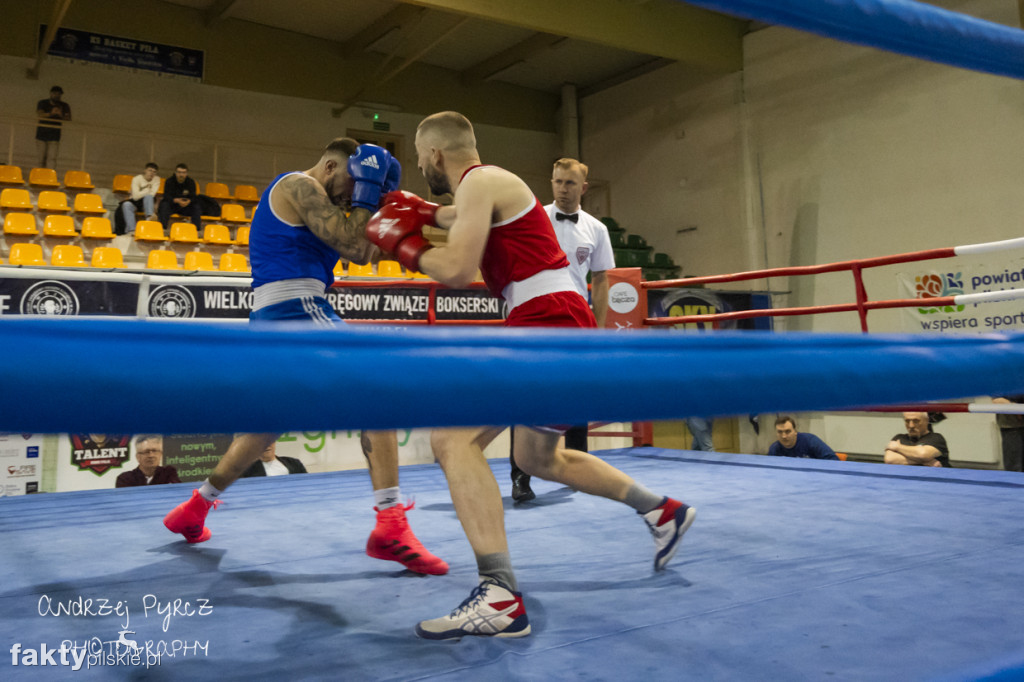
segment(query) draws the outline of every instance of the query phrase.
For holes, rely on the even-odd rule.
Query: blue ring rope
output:
[[[907,0],[686,0],[688,4],[763,22],[786,26],[847,42],[874,47],[935,62],[1019,79],[1024,77],[1024,31],[919,2]]]
[[[702,334],[604,331],[419,328],[395,331],[349,328],[336,330],[260,329],[225,325],[127,320],[5,320],[0,329],[0,429],[14,432],[205,433],[481,425],[574,423],[831,409],[1024,392],[1024,333],[1010,333],[968,337],[744,332]]]

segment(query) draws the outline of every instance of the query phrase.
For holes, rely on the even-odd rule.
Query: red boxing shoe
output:
[[[206,541],[211,537],[212,533],[204,524],[210,509],[215,508],[219,504],[219,500],[211,502],[200,495],[198,490],[194,490],[190,499],[174,508],[164,519],[164,525],[172,532],[182,534],[188,543],[198,543]]]
[[[442,575],[447,573],[449,569],[448,564],[425,549],[413,533],[408,523],[405,512],[413,508],[414,504],[406,506],[398,505],[382,510],[377,510],[377,523],[367,542],[366,553],[370,557],[402,563],[409,570],[420,574]]]

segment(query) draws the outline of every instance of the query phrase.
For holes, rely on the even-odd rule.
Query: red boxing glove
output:
[[[366,238],[385,251],[393,254],[400,263],[409,270],[419,272],[419,262],[422,254],[433,247],[422,233],[423,219],[415,210],[395,204],[386,204],[383,208],[371,217],[366,227]]]
[[[423,225],[436,226],[436,214],[441,205],[429,202],[410,192],[406,191],[391,191],[384,198],[384,204],[394,204],[401,207],[414,210],[421,218]]]

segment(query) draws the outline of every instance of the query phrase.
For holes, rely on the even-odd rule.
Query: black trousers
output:
[[[190,218],[191,222],[197,226],[197,228],[201,226],[201,209],[198,201],[194,199],[187,206],[183,207],[179,206],[172,201],[164,199],[160,202],[157,213],[160,221],[163,225],[165,230],[168,230],[170,225],[170,218],[173,213],[181,216]]]

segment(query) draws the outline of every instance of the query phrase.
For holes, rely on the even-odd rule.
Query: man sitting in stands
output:
[[[159,206],[158,215],[165,230],[169,229],[171,215],[176,214],[189,218],[197,227],[201,226],[201,208],[197,198],[199,193],[195,180],[188,176],[188,166],[184,163],[180,163],[176,166],[174,174],[166,179],[164,187],[164,194]]]

